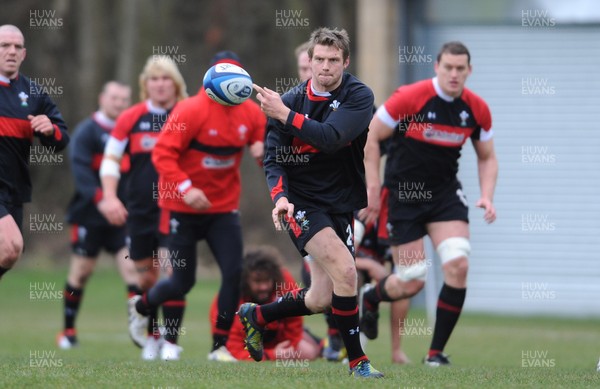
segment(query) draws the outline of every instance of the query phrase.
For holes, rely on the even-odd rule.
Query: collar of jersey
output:
[[[329,92],[320,92],[315,90],[312,86],[312,79],[309,79],[307,83],[307,94],[309,99],[315,101],[327,101],[331,95],[331,93]]]
[[[146,105],[149,113],[154,114],[165,114],[168,112],[167,109],[161,108],[162,107],[157,107],[153,105],[150,99],[149,99],[147,100],[146,101]]]
[[[438,96],[444,100],[448,102],[453,102],[454,98],[444,93],[439,84],[438,78],[434,77],[432,80],[433,86]]]
[[[0,85],[3,86],[10,86],[10,79],[2,75],[0,75]]]
[[[108,130],[112,130],[114,128],[115,124],[115,120],[110,119],[106,114],[101,111],[96,111],[93,116],[94,119],[99,125]]]

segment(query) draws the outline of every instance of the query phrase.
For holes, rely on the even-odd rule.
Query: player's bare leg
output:
[[[406,319],[410,305],[410,299],[401,299],[391,303],[391,314],[390,314],[392,338],[392,363],[405,364],[410,363],[410,361],[406,354],[401,350],[401,341]]]
[[[64,329],[58,334],[56,339],[58,347],[62,349],[70,349],[74,347],[78,344],[75,323],[83,296],[85,287],[94,270],[96,263],[96,258],[73,254],[71,258],[67,280],[63,294],[64,306]]]
[[[368,339],[375,339],[378,335],[378,307],[380,302],[385,301],[390,302],[411,297],[417,293],[423,288],[427,267],[424,250],[423,239],[420,239],[404,244],[391,247],[394,262],[396,266],[395,272],[387,276],[381,280],[373,287],[367,289],[363,289],[360,299],[361,307],[361,325],[363,332]]]
[[[145,347],[148,337],[152,337],[158,334],[158,323],[156,309],[147,316],[143,316],[138,313],[135,306],[137,302],[141,297],[135,296],[129,300],[128,308],[129,312],[129,322],[130,336],[134,342],[139,347]],[[161,270],[154,264],[154,259],[150,257],[134,261],[137,275],[138,285],[141,291],[145,292],[151,288],[157,281]]]
[[[311,285],[306,294],[305,303],[312,313],[321,313],[331,306],[331,298],[333,291],[333,283],[330,277],[323,267],[310,255],[308,262],[310,269],[311,281]]]
[[[115,254],[115,261],[119,272],[122,278],[126,285],[137,285],[138,281],[136,269],[135,264],[128,256],[128,252],[127,248],[123,248]]]
[[[331,297],[331,306],[332,314],[345,345],[348,355],[350,371],[355,376],[361,376],[377,378],[384,376],[372,367],[362,348],[360,341],[360,331],[357,298],[357,274],[353,256],[345,245],[332,228],[328,227],[315,234],[307,243],[305,249],[330,278],[333,285],[333,289]],[[317,305],[314,301],[323,297],[317,298],[318,289],[307,294],[307,308],[324,308],[321,304]]]
[[[20,257],[23,250],[23,238],[18,226],[12,216],[10,214],[0,218],[0,280],[4,273],[11,269]]]
[[[470,252],[470,245],[468,240],[469,234],[468,224],[463,221],[433,222],[427,225],[429,235],[440,256],[444,277],[444,284],[440,293],[436,313],[436,321],[431,345],[425,363],[431,366],[448,365],[449,361],[443,351],[450,336],[460,316],[466,295],[466,287],[468,267],[468,256]]]

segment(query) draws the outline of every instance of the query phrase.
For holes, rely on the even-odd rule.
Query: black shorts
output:
[[[427,234],[426,225],[433,222],[450,221],[464,221],[468,223],[468,204],[459,181],[455,181],[439,191],[422,190],[418,193],[407,195],[406,190],[402,193],[390,189],[388,200],[388,219],[387,223],[388,241],[389,245],[398,245],[408,243],[419,239]]]
[[[171,211],[169,213],[170,227],[169,234],[170,244],[180,247],[191,246],[195,246],[198,241],[206,239],[213,230],[216,232],[218,228],[222,232],[220,236],[216,236],[219,245],[222,244],[227,245],[229,241],[231,245],[241,243],[242,238],[241,231],[241,224],[238,212],[232,212],[208,214],[195,214]]]
[[[73,253],[80,256],[93,258],[95,259],[103,248],[109,253],[114,254],[126,246],[126,227],[104,226],[96,226],[92,225],[88,226],[73,224],[71,232],[71,245]]]
[[[176,212],[171,211],[169,215],[170,226],[169,241],[170,260],[174,269],[179,267],[183,269],[189,269],[183,265],[177,265],[176,258],[179,252],[195,256],[197,242],[202,240],[206,241],[220,269],[223,276],[233,274],[237,277],[242,272],[243,254],[243,241],[239,213],[235,211],[222,213],[204,214],[195,214]],[[189,268],[193,272],[197,271],[194,266]]]
[[[282,227],[287,230],[294,244],[303,257],[309,254],[304,249],[308,241],[317,233],[326,227],[330,227],[335,231],[337,235],[347,247],[353,256],[355,255],[354,240],[353,212],[334,214],[327,213],[321,210],[296,204],[294,212],[294,219],[282,221]]]
[[[147,215],[129,215],[127,222],[127,238],[130,258],[135,261],[156,257],[158,252],[158,247],[167,247],[168,240],[168,236],[159,231],[159,221],[161,213],[157,212],[153,212]]]
[[[21,232],[22,232],[23,208],[21,204],[17,205],[10,204],[6,203],[0,201],[0,219],[8,215],[11,215],[18,227]]]

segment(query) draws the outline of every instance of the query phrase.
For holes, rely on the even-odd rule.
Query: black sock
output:
[[[64,297],[64,317],[65,329],[75,329],[75,322],[83,293],[83,288],[80,289],[71,287],[67,282],[65,286]]]
[[[178,336],[182,333],[181,326],[186,304],[184,296],[177,300],[169,300],[162,305],[162,309],[164,322],[164,339],[168,342],[177,344]]]
[[[256,315],[255,319],[259,325],[264,325],[269,322],[288,317],[299,316],[304,316],[314,314],[306,307],[305,300],[305,296],[308,290],[307,288],[303,288],[290,291],[284,295],[275,302],[259,306],[257,310],[255,311]]]
[[[361,361],[367,359],[360,344],[359,318],[357,296],[338,296],[334,293],[332,297],[332,315],[336,321],[337,327],[342,338],[347,351],[350,369],[354,367]]]
[[[215,333],[212,335],[213,341],[212,347],[211,351],[217,350],[219,348],[226,345],[228,339],[228,335],[222,335]]]
[[[337,325],[333,316],[330,309],[325,312],[324,313],[325,318],[328,328],[328,333],[331,331],[337,332]]]
[[[128,298],[130,298],[136,295],[142,295],[143,292],[141,290],[137,285],[136,285],[131,284],[127,285],[127,290]]]
[[[466,295],[466,288],[454,288],[444,284],[441,290],[439,297],[436,314],[436,321],[431,345],[429,355],[430,356],[443,351],[446,344],[460,316]]]
[[[364,294],[366,302],[370,305],[371,310],[378,310],[378,304],[383,301],[388,302],[394,301],[390,297],[385,290],[385,284],[388,278],[393,275],[389,275],[377,282],[374,288],[370,289],[369,291]]]
[[[147,293],[143,293],[142,296],[137,302],[135,306],[137,312],[141,314],[141,315],[148,316],[152,307],[148,302],[147,299]]]
[[[160,336],[160,324],[158,321],[158,307],[150,307],[148,317],[148,321],[147,332],[148,336],[152,336],[155,338],[159,338]]]

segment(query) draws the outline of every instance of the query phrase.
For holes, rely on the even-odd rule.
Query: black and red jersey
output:
[[[69,141],[66,125],[58,109],[51,99],[44,90],[28,78],[20,74],[14,79],[10,80],[4,76],[0,76],[0,201],[16,205],[31,201],[31,195],[32,189],[29,168],[30,154],[34,136],[39,138],[42,145],[52,154],[65,148]],[[29,115],[46,115],[54,125],[55,132],[53,136],[46,136],[34,132],[27,117]]]
[[[129,215],[147,215],[158,211],[157,191],[158,187],[158,175],[151,159],[151,154],[170,111],[152,105],[149,100],[134,105],[121,113],[112,132],[111,136],[121,142],[127,142],[126,150],[130,155],[130,168],[126,192],[126,204]]]
[[[374,97],[372,91],[355,77],[347,73],[343,75],[341,86],[329,93],[318,93],[312,89],[310,80],[299,85],[282,96],[283,103],[291,109],[286,125],[277,120],[269,119],[264,167],[273,203],[285,195],[291,203],[310,205],[330,213],[342,213],[364,208],[367,204],[363,158],[369,123],[372,117]]]
[[[240,164],[245,146],[263,141],[266,124],[266,117],[254,101],[248,100],[236,106],[225,106],[215,102],[201,89],[198,94],[180,102],[171,113],[153,152],[153,161],[160,175],[159,192],[159,207],[174,211],[190,213],[217,213],[230,212],[238,209],[241,189]],[[183,203],[183,195],[191,186],[202,190],[212,205],[209,209],[198,211]]]
[[[99,171],[106,143],[116,123],[98,110],[91,116],[79,123],[74,132],[69,147],[69,155],[73,177],[75,182],[75,193],[68,207],[67,218],[69,223],[89,226],[90,225],[109,226],[108,222],[100,213],[97,208],[97,204],[102,198],[102,189]],[[126,175],[130,166],[129,155],[125,154],[121,161],[121,177],[118,188],[118,196],[125,204],[125,191]]]
[[[465,87],[460,97],[453,98],[444,94],[437,82],[437,77],[398,88],[377,112],[377,117],[391,129],[399,124],[399,131],[395,131],[389,146],[385,172],[385,186],[396,191],[399,184],[405,183],[435,191],[444,187],[447,183],[455,180],[462,146],[469,139],[485,141],[491,139],[492,135],[491,127],[492,121],[489,108],[483,99]]]

